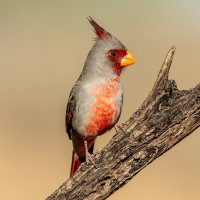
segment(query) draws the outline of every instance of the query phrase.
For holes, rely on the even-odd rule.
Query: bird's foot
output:
[[[116,124],[114,127],[116,132],[120,131],[119,130],[119,129],[124,133],[126,133],[126,131],[124,127],[125,124],[123,123],[119,124]]]
[[[94,154],[90,154],[89,152],[86,152],[86,162],[90,162],[89,161],[95,166],[96,169],[97,167],[93,159]]]
[[[89,161],[96,167],[94,168],[97,168],[96,164],[94,162],[92,157],[94,156],[92,155],[88,152],[87,140],[84,140],[85,150],[86,162],[90,162]]]

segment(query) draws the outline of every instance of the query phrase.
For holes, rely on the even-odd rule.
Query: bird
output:
[[[121,115],[123,100],[123,88],[120,79],[121,73],[125,67],[135,63],[135,59],[131,53],[127,51],[127,48],[113,35],[108,32],[94,21],[90,16],[88,20],[92,26],[96,35],[93,46],[89,52],[84,64],[82,71],[78,79],[74,85],[70,93],[67,104],[65,121],[66,131],[69,137],[72,141],[73,147],[71,168],[70,177],[74,174],[82,163],[91,161],[96,166],[92,157],[96,137],[105,133],[114,127],[117,123]]]

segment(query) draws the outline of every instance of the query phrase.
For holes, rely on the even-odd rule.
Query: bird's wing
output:
[[[67,106],[65,120],[66,132],[67,132],[70,139],[71,139],[71,135],[72,123],[73,113],[74,115],[76,105],[74,96],[72,95],[70,95]]]

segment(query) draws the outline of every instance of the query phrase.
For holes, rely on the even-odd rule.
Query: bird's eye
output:
[[[117,53],[118,52],[115,51],[111,52],[111,55],[114,57],[118,56],[117,55]]]

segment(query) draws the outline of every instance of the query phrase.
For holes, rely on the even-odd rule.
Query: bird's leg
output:
[[[84,140],[85,151],[86,161],[87,163],[89,161],[97,168],[94,162],[91,154],[89,153],[87,144],[87,140]]]
[[[120,123],[122,124],[116,124],[114,127],[116,132],[118,132],[119,128],[122,132],[126,133],[125,129],[124,128],[124,123]]]

